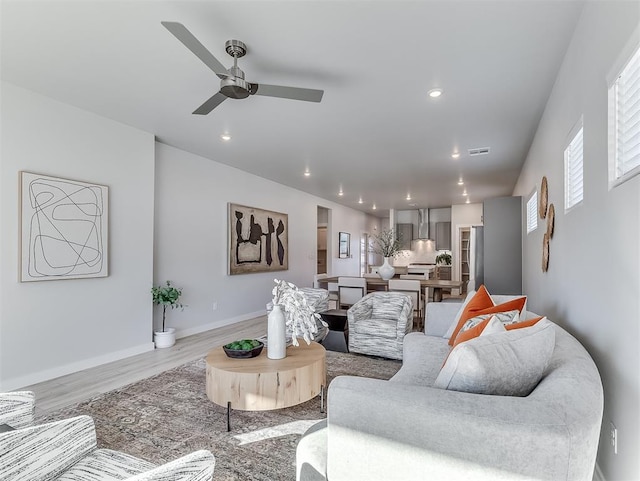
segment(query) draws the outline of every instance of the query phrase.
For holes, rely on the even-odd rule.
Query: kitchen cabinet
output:
[[[409,223],[400,223],[396,225],[396,231],[400,244],[400,248],[403,250],[411,250],[411,241],[413,238],[413,224]]]
[[[441,265],[443,266],[438,266],[436,267],[437,273],[436,278],[439,280],[451,280],[451,266],[449,265]]]
[[[436,222],[435,249],[438,250],[451,250],[451,222]]]

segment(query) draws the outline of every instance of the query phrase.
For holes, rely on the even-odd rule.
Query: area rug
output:
[[[209,401],[205,392],[205,362],[203,358],[78,404],[64,408],[40,417],[37,422],[45,422],[85,414],[91,416],[95,421],[99,447],[117,450],[160,464],[199,449],[208,449],[215,455],[216,463],[214,474],[214,481],[248,480],[253,481],[295,481],[295,450],[302,433],[311,425],[325,417],[320,411],[320,397],[290,408],[263,412],[231,411],[231,432],[226,431],[226,408],[218,406]],[[401,366],[400,362],[358,355],[327,351],[327,370],[328,382],[338,375],[351,375],[388,379],[396,373]]]

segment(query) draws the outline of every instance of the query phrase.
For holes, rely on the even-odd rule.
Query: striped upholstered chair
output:
[[[14,392],[0,393],[0,424],[6,424],[15,429],[29,426],[33,423],[35,408],[35,396],[33,392],[29,391],[16,391]]]
[[[47,481],[51,480],[80,481],[86,480],[97,481],[127,480],[132,481],[212,481],[215,459],[211,453],[205,450],[197,451],[160,466],[117,451],[97,448],[95,427],[92,418],[86,415],[55,422],[23,428],[18,430],[0,433],[0,478],[4,481]]]
[[[410,296],[401,292],[384,292],[380,291],[368,294],[351,307],[347,312],[349,331],[349,351],[401,360],[403,355],[403,346],[404,336],[411,331],[413,323],[413,304]]]

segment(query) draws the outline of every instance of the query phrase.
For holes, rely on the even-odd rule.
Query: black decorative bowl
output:
[[[243,348],[237,346],[238,342],[231,343],[223,346],[223,349],[228,357],[233,358],[240,359],[253,358],[259,356],[264,346],[262,342],[255,340],[249,340],[250,343],[252,341],[258,345],[254,345],[249,349]]]

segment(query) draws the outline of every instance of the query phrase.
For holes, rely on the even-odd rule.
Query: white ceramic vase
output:
[[[286,357],[286,327],[285,318],[281,306],[275,304],[268,316],[267,339],[267,357],[270,359],[282,359]]]
[[[395,274],[395,270],[393,266],[389,263],[390,257],[385,257],[383,265],[378,268],[378,273],[383,280],[388,280],[392,278]]]
[[[175,328],[168,328],[164,331],[154,331],[154,342],[156,348],[167,348],[173,346],[175,343]]]

